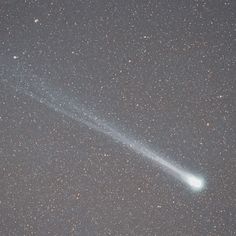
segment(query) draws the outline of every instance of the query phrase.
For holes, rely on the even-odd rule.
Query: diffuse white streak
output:
[[[44,81],[39,81],[39,80],[29,83],[22,80],[19,84],[14,86],[18,91],[24,94],[29,96],[57,112],[59,112],[68,117],[76,121],[80,122],[93,129],[110,137],[114,140],[124,145],[138,154],[158,164],[171,174],[180,180],[188,186],[195,191],[199,191],[203,189],[204,185],[204,180],[201,178],[194,175],[162,158],[156,153],[141,143],[121,133],[116,129],[112,127],[105,122],[98,118],[79,104],[77,100],[67,95],[60,90],[56,90],[48,85],[45,84]]]

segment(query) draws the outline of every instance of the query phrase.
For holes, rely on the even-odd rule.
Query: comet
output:
[[[122,132],[104,120],[99,118],[80,103],[77,98],[72,95],[67,93],[61,89],[56,89],[53,85],[46,81],[37,77],[32,79],[22,77],[18,78],[15,76],[13,81],[3,80],[18,92],[28,96],[31,98],[53,110],[73,120],[81,123],[87,126],[87,127],[105,135],[111,138],[116,142],[128,148],[138,155],[161,167],[165,171],[183,183],[194,192],[198,192],[203,190],[205,186],[205,182],[202,177],[195,175],[176,164],[174,164],[144,144]]]

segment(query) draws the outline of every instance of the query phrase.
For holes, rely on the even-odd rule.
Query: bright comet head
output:
[[[204,184],[204,179],[201,178],[193,175],[191,174],[187,174],[186,177],[186,179],[185,179],[187,183],[192,189],[192,190],[196,191],[200,191],[204,188],[205,182]]]

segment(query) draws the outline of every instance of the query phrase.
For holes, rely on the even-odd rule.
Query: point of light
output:
[[[191,174],[187,174],[186,179],[185,179],[187,183],[191,188],[192,190],[196,191],[200,191],[204,188],[205,182],[204,184],[204,179],[203,179],[200,177],[195,176]]]

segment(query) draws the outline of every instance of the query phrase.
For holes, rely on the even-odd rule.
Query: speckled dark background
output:
[[[236,235],[236,142],[235,37],[236,1],[206,1],[145,1],[141,0],[95,1],[1,0],[0,5],[0,78],[7,80],[14,78],[43,78],[56,84],[65,91],[69,91],[98,116],[113,124],[122,132],[131,135],[185,168],[200,174],[206,179],[206,189],[196,194],[161,169],[109,138],[15,91],[5,83],[0,83],[0,236],[43,235],[80,235],[84,236],[105,235],[212,236],[227,236]]]

